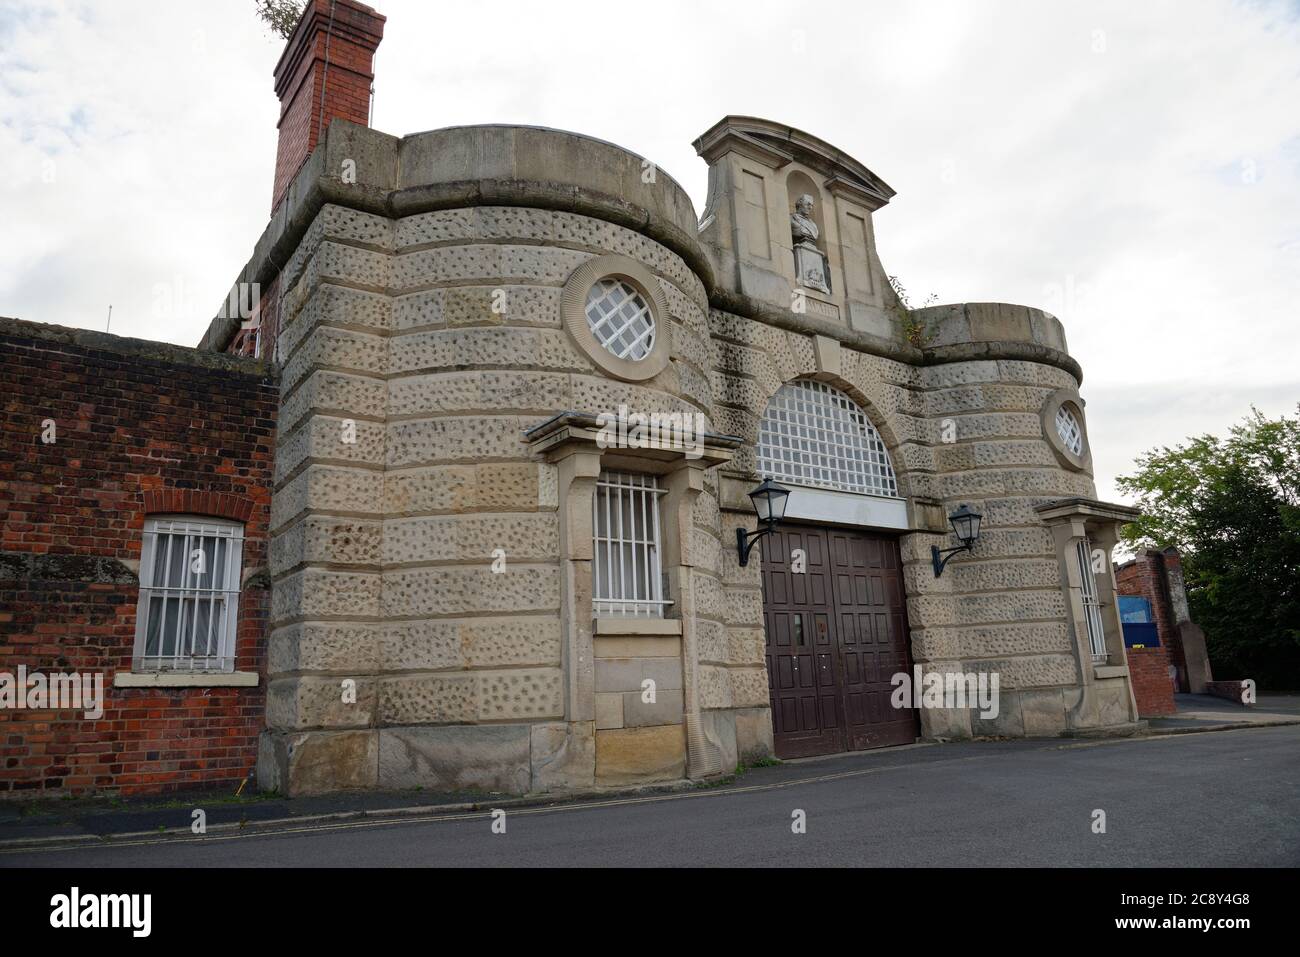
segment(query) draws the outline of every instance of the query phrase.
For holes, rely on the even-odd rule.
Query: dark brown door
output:
[[[891,708],[891,675],[911,668],[898,545],[896,539],[849,530],[791,526],[777,530],[763,544],[763,581],[767,668],[777,756],[787,758],[911,743],[917,734],[915,711]],[[804,572],[795,570],[796,550],[803,551]]]
[[[914,742],[917,728],[914,710],[893,708],[890,699],[894,689],[890,679],[898,672],[911,673],[910,638],[907,630],[898,540],[832,528],[828,532],[834,585],[835,627],[842,666],[842,696],[847,750],[859,750]]]
[[[777,756],[799,757],[845,750],[837,678],[838,666],[833,635],[833,582],[826,537],[819,529],[781,528],[764,540],[762,570],[767,668]],[[795,549],[802,549],[807,569],[801,574],[791,568]]]

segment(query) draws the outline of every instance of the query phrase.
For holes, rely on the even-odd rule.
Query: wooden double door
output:
[[[790,758],[913,743],[918,732],[915,710],[891,707],[892,675],[912,670],[898,539],[842,528],[784,525],[763,542],[762,575],[768,680],[777,757]]]

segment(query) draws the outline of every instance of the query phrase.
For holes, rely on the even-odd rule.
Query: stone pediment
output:
[[[892,291],[875,249],[873,216],[896,192],[860,162],[825,141],[793,127],[754,117],[726,116],[695,141],[696,150],[709,166],[709,197],[699,231],[701,241],[714,257],[716,281],[730,292],[772,308],[806,314],[833,327],[865,332],[886,340],[902,340],[901,326],[891,311]]]
[[[825,141],[794,127],[754,117],[726,116],[699,137],[693,144],[701,157],[711,164],[730,151],[737,152],[779,170],[793,161],[823,174],[830,191],[842,190],[873,211],[888,203],[896,193],[891,187],[859,161]]]

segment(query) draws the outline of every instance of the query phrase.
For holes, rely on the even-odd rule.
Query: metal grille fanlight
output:
[[[1059,437],[1066,448],[1074,455],[1081,455],[1083,451],[1083,436],[1081,427],[1077,418],[1067,405],[1061,405],[1056,414],[1055,425]]]
[[[617,277],[607,277],[596,282],[589,291],[585,308],[586,317],[592,333],[600,344],[618,358],[638,361],[646,358],[653,349],[655,334],[655,321],[649,305],[641,294],[627,282]]]
[[[783,385],[768,403],[761,424],[758,449],[760,474],[807,486],[892,497],[898,497],[896,477],[882,439],[861,408],[848,395],[818,380],[798,380]]]

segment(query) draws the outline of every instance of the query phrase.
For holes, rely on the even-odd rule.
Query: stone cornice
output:
[[[716,126],[693,142],[698,155],[711,165],[728,152],[734,151],[766,165],[773,169],[779,169],[794,161],[793,154],[775,147],[752,136],[720,126]]]
[[[843,197],[864,207],[873,212],[889,202],[889,198],[876,189],[869,188],[854,180],[836,174],[827,179],[823,185],[832,195]]]
[[[711,163],[726,152],[728,144],[738,149],[740,144],[749,144],[750,149],[760,148],[773,156],[787,156],[843,184],[850,184],[875,199],[877,209],[886,204],[896,193],[891,187],[859,161],[826,141],[793,127],[757,117],[728,115],[700,136],[694,144],[699,154]]]
[[[1049,525],[1062,523],[1073,520],[1113,522],[1125,524],[1135,521],[1142,516],[1140,509],[1116,503],[1108,503],[1097,500],[1080,497],[1074,497],[1055,501],[1036,506],[1034,510]]]
[[[702,432],[698,442],[688,444],[677,441],[664,441],[662,436],[651,432],[642,436],[642,441],[635,445],[611,444],[606,441],[611,423],[608,418],[590,413],[566,410],[525,431],[524,436],[534,452],[552,460],[561,458],[573,451],[599,451],[613,455],[670,463],[685,459],[699,460],[705,468],[730,462],[733,451],[744,444],[742,437]],[[630,430],[634,424],[624,421],[623,427]]]
[[[992,340],[947,345],[925,348],[922,365],[937,365],[969,361],[1002,359],[1028,361],[1056,367],[1070,374],[1081,385],[1083,377],[1082,367],[1073,357],[1059,350],[1035,343],[1011,340]]]

